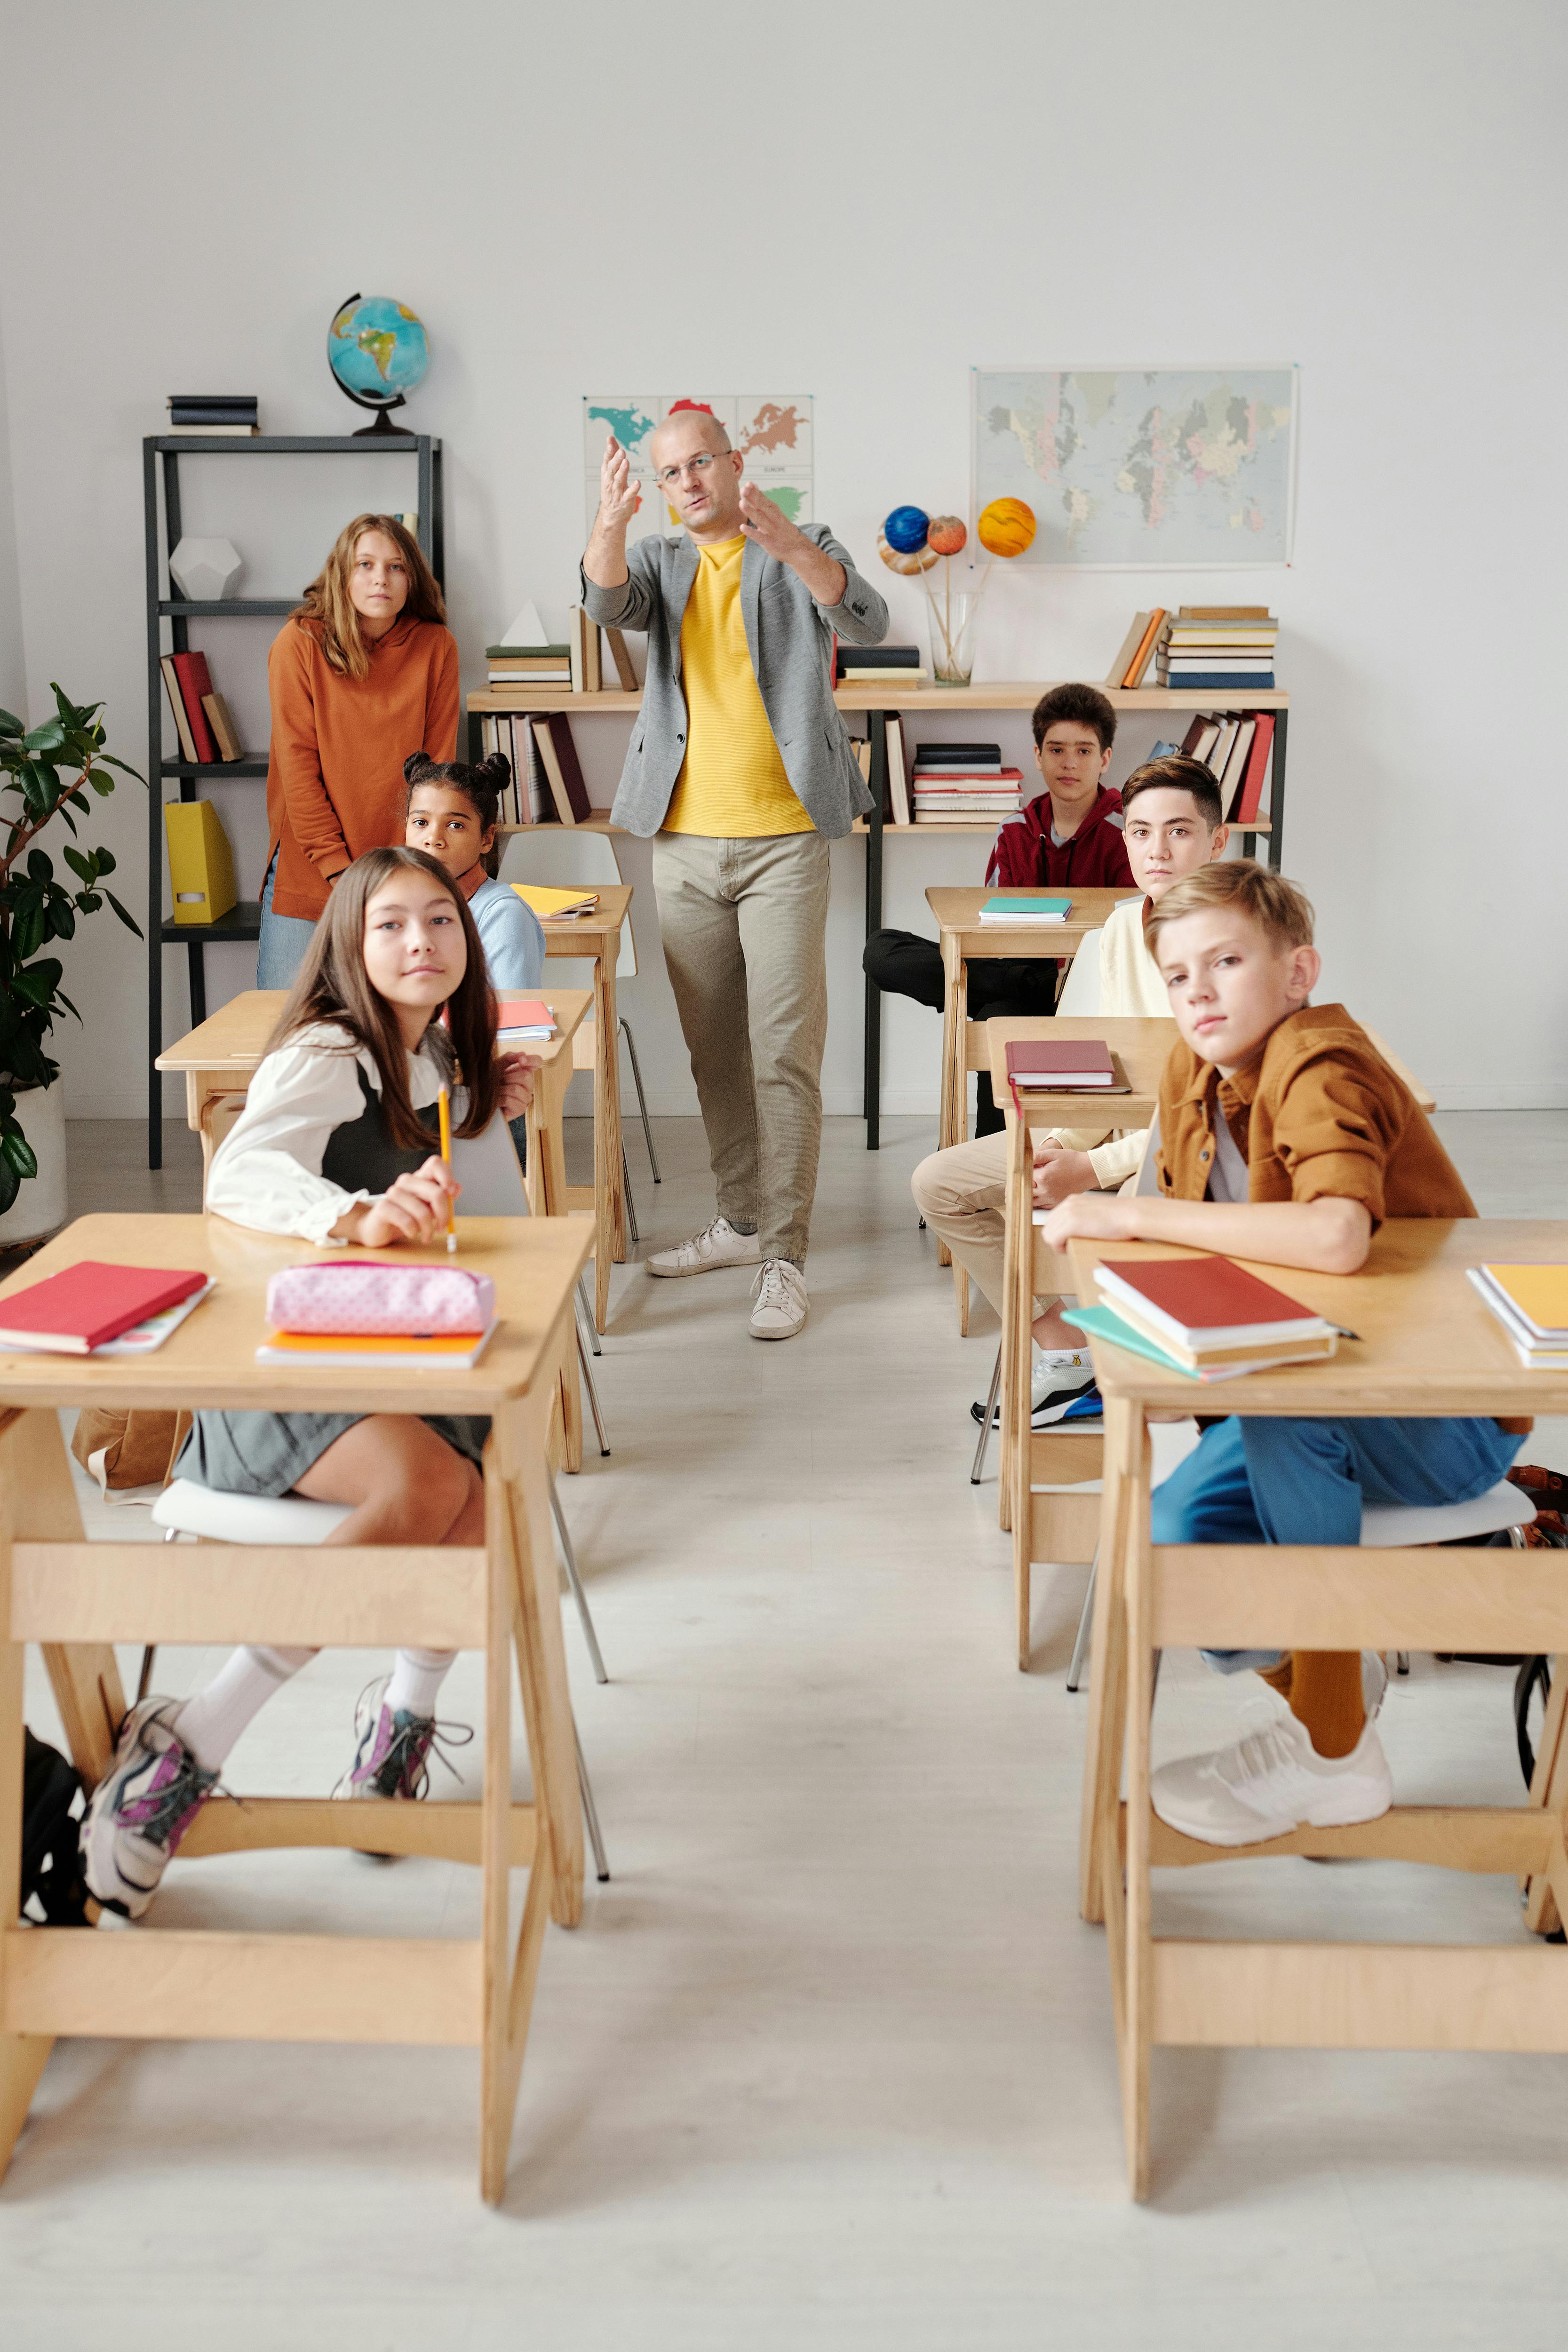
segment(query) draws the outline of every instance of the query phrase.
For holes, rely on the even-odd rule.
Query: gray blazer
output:
[[[886,635],[889,615],[883,597],[855,570],[846,549],[821,525],[806,535],[844,566],[847,579],[843,602],[834,609],[819,606],[795,572],[749,540],[742,560],[741,599],[746,635],[761,696],[791,784],[820,833],[830,837],[845,835],[871,804],[845,727],[833,701],[832,649],[834,633],[854,644],[875,645]],[[685,532],[637,541],[627,552],[628,580],[619,587],[605,590],[582,577],[582,599],[587,616],[600,625],[647,632],[648,648],[643,698],[611,815],[616,824],[645,838],[660,830],[685,756],[688,716],[680,673],[680,628],[699,561],[696,545]]]

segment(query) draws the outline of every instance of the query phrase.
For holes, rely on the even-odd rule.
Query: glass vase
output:
[[[928,586],[926,591],[931,612],[931,671],[935,685],[965,688],[971,683],[975,650],[975,617],[980,596],[974,591],[952,589],[946,584]]]

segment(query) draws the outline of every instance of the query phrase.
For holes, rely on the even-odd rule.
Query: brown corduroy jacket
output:
[[[371,675],[358,681],[331,669],[322,652],[319,626],[289,619],[273,643],[268,658],[271,733],[267,795],[270,857],[278,854],[272,904],[275,913],[314,921],[326,907],[330,880],[366,850],[403,842],[405,792],[402,772],[407,755],[421,749],[441,762],[455,757],[459,704],[458,646],[440,624],[403,619],[371,647]]]

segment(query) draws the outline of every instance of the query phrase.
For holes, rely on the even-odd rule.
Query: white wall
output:
[[[21,607],[6,405],[6,383],[4,352],[3,320],[0,320],[0,708],[20,715],[26,700]]]
[[[1266,592],[1282,615],[1281,670],[1293,696],[1287,866],[1319,903],[1330,987],[1373,1020],[1451,1105],[1568,1103],[1559,774],[1564,468],[1561,461],[1563,13],[1545,0],[1394,0],[1259,9],[993,0],[965,10],[930,5],[550,9],[482,0],[217,7],[194,0],[79,0],[70,10],[10,12],[9,84],[68,87],[90,58],[92,136],[72,147],[48,107],[13,108],[0,284],[30,708],[54,677],[107,699],[117,747],[139,760],[143,726],[140,444],[173,389],[258,390],[270,428],[341,431],[358,422],[328,382],[322,341],[332,308],[353,288],[399,294],[426,320],[437,357],[407,419],[446,436],[450,597],[468,681],[524,593],[562,623],[583,532],[579,404],[583,391],[689,380],[814,390],[818,509],[869,566],[877,521],[894,502],[965,508],[970,363],[1299,360],[1304,372],[1297,563],[1279,575],[1004,575],[987,598],[979,670],[994,677],[1101,675],[1136,604]],[[357,463],[276,461],[244,483],[214,458],[187,513],[236,538],[257,593],[297,589],[367,487]],[[68,982],[89,1024],[61,1040],[73,1112],[135,1115],[142,1103],[142,1000],[133,942],[100,919],[74,950]],[[860,845],[837,846],[828,1108],[858,1108]],[[644,898],[644,976],[630,1003],[657,1103],[689,1109],[692,1097]],[[918,926],[928,881],[979,878],[979,846],[898,840],[888,846],[888,919]],[[934,1101],[936,1021],[902,1004],[887,1011],[889,1108]],[[200,639],[253,740],[264,723],[264,626],[236,622]],[[261,786],[216,786],[256,891]],[[104,821],[132,885],[142,875],[144,810],[126,793]],[[609,718],[579,727],[594,771],[609,781],[625,728]],[[251,976],[238,950],[212,956],[215,1001]],[[916,592],[893,583],[896,630],[924,639]],[[169,953],[170,1034],[184,1025],[181,958]]]

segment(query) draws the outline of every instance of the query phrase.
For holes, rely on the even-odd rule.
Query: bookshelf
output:
[[[194,601],[165,596],[168,558],[182,536],[180,458],[251,459],[322,455],[406,455],[416,463],[417,541],[439,583],[444,576],[442,444],[438,437],[409,436],[151,436],[142,439],[150,781],[146,937],[148,956],[148,1165],[155,1170],[162,1164],[162,1079],[155,1064],[163,1049],[163,950],[169,944],[187,949],[191,1024],[205,1020],[205,947],[258,940],[260,902],[245,900],[212,926],[176,925],[164,916],[163,782],[176,779],[182,801],[196,799],[200,779],[265,779],[269,764],[264,751],[226,762],[193,762],[163,752],[166,702],[160,661],[165,651],[187,652],[190,620],[287,618],[300,598],[241,598]],[[163,645],[163,624],[168,623],[171,643]]]
[[[888,837],[971,837],[994,835],[994,823],[895,825],[882,816],[888,801],[887,721],[889,716],[929,711],[1027,711],[1059,681],[987,681],[963,689],[919,685],[890,699],[889,688],[862,682],[837,688],[834,699],[843,715],[865,717],[871,748],[872,812],[852,829],[867,838],[865,937],[883,925],[883,847]],[[1275,714],[1268,816],[1239,831],[1247,854],[1256,854],[1258,842],[1266,842],[1268,862],[1278,871],[1282,854],[1289,695],[1282,691],[1194,694],[1163,688],[1100,688],[1117,711],[1185,717],[1199,709],[1219,712],[1266,710]],[[637,711],[641,695],[609,690],[533,698],[495,691],[468,697],[469,761],[480,757],[479,720],[486,714],[561,709],[574,715]],[[879,1149],[881,992],[866,977],[863,1113],[868,1129],[867,1150]],[[606,812],[594,811],[591,828],[617,833]],[[532,828],[502,826],[502,833]]]

